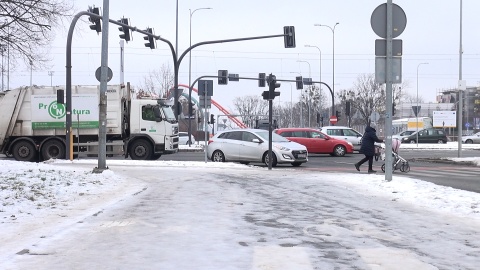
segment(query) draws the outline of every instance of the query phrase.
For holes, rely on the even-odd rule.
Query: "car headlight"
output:
[[[274,145],[272,146],[282,151],[290,151],[290,149],[281,145]]]
[[[353,147],[353,144],[350,142],[348,142],[346,143]]]
[[[403,140],[401,141],[405,141],[409,139],[405,137],[401,139]]]

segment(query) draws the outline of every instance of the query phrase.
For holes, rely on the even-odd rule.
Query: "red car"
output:
[[[349,142],[331,137],[317,130],[309,128],[281,128],[279,129],[275,129],[274,132],[290,140],[301,144],[307,147],[308,153],[327,154],[334,156],[344,156],[348,153],[353,153],[353,145]]]

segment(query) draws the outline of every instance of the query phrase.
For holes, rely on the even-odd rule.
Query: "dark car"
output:
[[[318,130],[313,129],[309,128],[281,128],[274,130],[274,132],[290,140],[306,146],[309,153],[325,154],[329,154],[333,156],[343,156],[348,153],[353,153],[353,144],[344,140],[336,139],[323,133]]]
[[[425,129],[418,131],[418,137],[416,132],[411,135],[407,137],[402,138],[402,143],[417,143],[417,136],[418,138],[418,143],[447,143],[448,139],[444,130],[442,129],[428,128],[430,129]]]

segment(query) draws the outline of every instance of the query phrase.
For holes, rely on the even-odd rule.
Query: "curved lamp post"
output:
[[[189,53],[189,98],[188,102],[189,102],[188,106],[188,110],[189,118],[188,125],[189,147],[191,144],[190,140],[191,136],[191,117],[190,117],[192,113],[190,104],[191,102],[191,91],[192,93],[191,84],[191,50]],[[190,13],[190,25],[189,29],[190,39],[190,45],[189,45],[191,48],[191,43],[192,37],[191,39],[192,33],[192,17],[195,12],[199,10],[213,9],[208,7],[206,8],[198,8],[192,11],[193,10],[189,9]]]
[[[318,26],[323,27],[321,26],[328,27],[332,32],[332,41],[333,39],[332,48],[332,56],[333,54],[332,60],[333,64],[332,65],[332,115],[335,115],[335,110],[334,106],[335,106],[334,100],[335,86],[335,30],[336,26],[340,23],[337,22],[333,27],[327,25],[319,24],[314,24],[314,26]]]

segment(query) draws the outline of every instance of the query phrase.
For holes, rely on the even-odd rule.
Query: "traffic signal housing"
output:
[[[299,90],[303,89],[303,80],[302,76],[297,76],[296,79],[296,86],[297,90]]]
[[[296,47],[295,40],[295,31],[294,26],[284,26],[284,42],[285,48],[294,48]]]
[[[351,103],[350,101],[346,101],[346,116],[350,116],[351,110]]]
[[[262,93],[263,99],[268,100],[273,100],[276,96],[280,96],[280,92],[275,91],[275,89],[280,87],[280,83],[277,83],[276,78],[274,75],[270,74],[267,80],[268,86],[269,86],[269,90]]]
[[[129,41],[131,40],[131,32],[129,27],[127,27],[129,25],[129,20],[126,18],[122,18],[122,19],[117,22],[119,22],[123,24],[128,25],[126,26],[121,26],[117,29],[119,29],[119,31],[124,32],[118,36],[122,39],[123,39],[128,42]]]
[[[147,28],[145,31],[149,33],[151,35],[146,35],[146,36],[142,38],[145,38],[143,39],[149,42],[145,43],[145,46],[150,48],[151,49],[155,49],[155,40],[153,36],[153,29],[151,28]]]
[[[214,124],[215,122],[214,114],[211,114],[210,117],[210,124]]]
[[[336,114],[337,120],[338,121],[339,121],[341,116],[341,112],[337,110],[335,116]]]
[[[264,73],[259,73],[259,77],[258,86],[260,87],[264,87],[266,86],[265,82],[266,74]]]
[[[90,16],[88,20],[93,24],[91,26],[90,24],[90,29],[93,30],[94,30],[98,33],[102,32],[101,31],[101,22],[100,18],[96,17]],[[89,12],[98,15],[100,15],[100,9],[97,7],[89,7]]]
[[[396,105],[394,101],[392,104],[392,116],[396,115],[395,114],[396,109]]]
[[[221,85],[227,85],[228,83],[228,71],[226,70],[218,70],[218,84]]]

